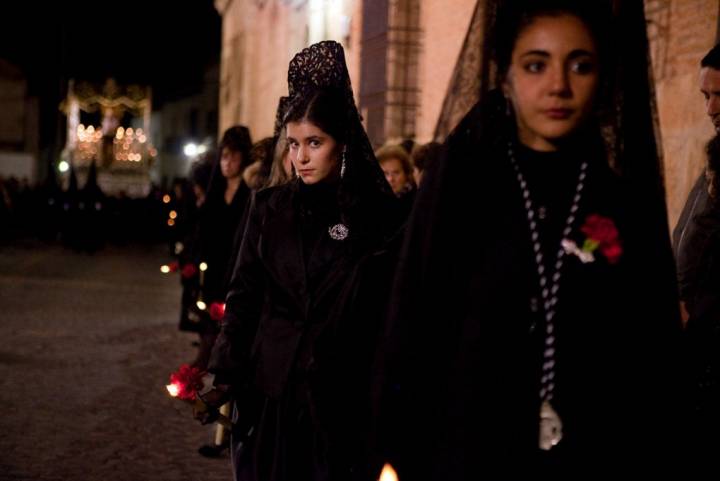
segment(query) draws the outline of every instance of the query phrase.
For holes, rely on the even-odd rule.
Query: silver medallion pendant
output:
[[[334,225],[329,228],[329,234],[332,239],[340,241],[344,240],[348,237],[349,233],[349,229],[345,224],[340,223],[335,225]]]
[[[557,445],[562,440],[562,422],[557,412],[554,410],[549,401],[543,401],[541,406],[540,415],[539,445],[540,449],[547,451]]]

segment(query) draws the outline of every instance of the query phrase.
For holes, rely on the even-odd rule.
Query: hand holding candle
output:
[[[187,363],[180,366],[179,370],[170,376],[170,384],[166,385],[167,390],[171,396],[193,405],[195,412],[205,412],[209,411],[208,406],[203,400],[200,393],[205,387],[203,379],[206,373],[195,367],[190,367]],[[220,424],[229,429],[232,427],[232,423],[226,416],[218,414],[216,421]]]

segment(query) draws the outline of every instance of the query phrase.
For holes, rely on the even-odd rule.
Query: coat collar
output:
[[[270,197],[263,225],[263,247],[260,254],[262,259],[278,286],[284,289],[306,313],[313,306],[317,304],[336,282],[340,282],[351,263],[345,242],[332,239],[329,234],[330,224],[327,231],[321,232],[306,264],[303,258],[302,220],[298,181],[296,180],[278,190],[277,194]]]

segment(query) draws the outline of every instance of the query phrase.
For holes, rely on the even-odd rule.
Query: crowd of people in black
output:
[[[172,212],[183,208],[194,194],[184,190],[185,181],[179,179],[168,190],[153,184],[145,197],[130,197],[122,192],[117,195],[106,195],[99,186],[94,165],[89,170],[86,181],[80,187],[75,172],[71,170],[65,187],[52,169],[47,175],[45,182],[32,186],[27,180],[19,181],[15,178],[0,179],[0,242],[8,243],[30,239],[37,239],[49,243],[58,243],[79,252],[94,253],[108,245],[124,245],[132,243],[144,243],[173,242],[183,227],[185,216],[181,215],[169,225],[168,221]]]
[[[233,126],[224,133],[216,151],[195,163],[187,181],[176,183],[165,205],[159,192],[149,200],[165,220],[170,207],[176,214],[170,244],[183,285],[180,328],[198,333],[198,353],[191,366],[215,376],[193,416],[206,425],[226,413],[233,421],[228,440],[220,436],[201,453],[212,456],[228,448],[236,481],[336,481],[390,479],[421,481],[521,479],[609,479],[621,472],[651,478],[707,468],[720,441],[718,416],[717,293],[706,293],[713,250],[703,262],[696,259],[717,242],[714,168],[701,177],[702,215],[685,212],[671,250],[648,65],[648,48],[642,2],[519,0],[486,3],[480,99],[444,143],[390,145],[373,151],[355,102],[342,46],[329,40],[315,44],[293,56],[288,71],[288,96],[279,100],[274,135],[253,144],[247,127]],[[64,215],[63,241],[91,238],[79,222],[113,210],[110,202],[91,186],[60,194],[41,208]],[[720,59],[720,46],[705,57],[702,89],[716,129],[720,126]],[[678,297],[676,258],[681,259],[682,291]],[[700,247],[683,255],[683,242]],[[688,272],[706,272],[700,282]]]

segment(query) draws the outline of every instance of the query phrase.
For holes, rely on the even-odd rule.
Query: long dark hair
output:
[[[242,160],[240,168],[242,172],[251,162],[251,157],[250,152],[253,144],[251,138],[249,129],[242,125],[236,125],[229,128],[225,131],[218,147],[219,154],[222,155],[222,151],[226,148],[231,151],[236,152],[240,152],[242,155]]]
[[[336,89],[326,88],[308,92],[307,94],[296,97],[289,106],[283,122],[285,126],[289,122],[297,122],[306,120],[315,125],[330,136],[340,144],[345,144],[347,139],[347,116],[342,92]]]
[[[720,135],[716,135],[706,144],[707,164],[705,174],[707,182],[708,193],[715,203],[716,205],[720,205],[720,179],[718,175],[720,172]]]
[[[511,62],[511,57],[517,40],[521,33],[539,17],[569,15],[579,18],[588,29],[595,42],[601,62],[605,57],[607,38],[602,22],[607,19],[608,10],[604,8],[599,8],[597,2],[589,1],[565,0],[550,0],[546,1],[528,0],[522,0],[513,2],[507,2],[499,8],[497,19],[493,29],[495,38],[493,53],[497,66],[497,74],[502,81],[505,77]]]

